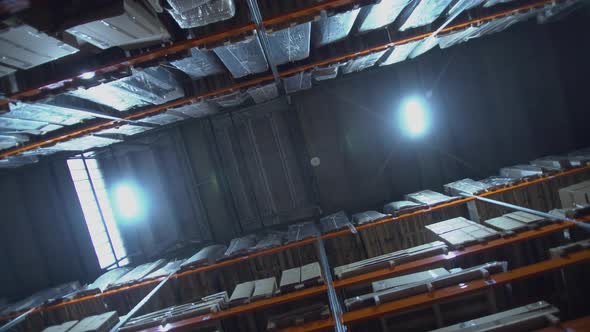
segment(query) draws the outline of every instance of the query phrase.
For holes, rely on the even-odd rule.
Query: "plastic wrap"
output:
[[[467,178],[444,185],[445,192],[451,195],[459,196],[463,193],[471,195],[479,194],[488,190],[489,186],[483,183]]]
[[[18,102],[10,105],[10,112],[5,114],[6,117],[16,118],[44,122],[61,125],[71,125],[76,124],[85,120],[91,119],[94,117],[86,113],[82,113],[70,108],[47,104],[39,103],[30,104]]]
[[[43,33],[28,25],[21,25],[14,27],[9,27],[0,31],[0,56],[1,62],[7,65],[21,69],[28,69],[57,59],[78,52],[78,49],[75,48]]]
[[[264,250],[282,245],[286,236],[286,232],[270,232],[265,235],[259,240],[257,242],[255,246],[250,249],[253,251]]]
[[[196,7],[194,7],[183,12],[180,12],[174,9],[168,11],[181,28],[186,29],[202,26],[232,18],[235,14],[235,6],[233,0],[210,0]],[[174,5],[180,4],[179,2]]]
[[[542,168],[540,167],[529,165],[515,165],[515,166],[500,168],[500,175],[504,177],[513,178],[517,179],[529,177],[542,176],[544,172]]]
[[[8,113],[0,116],[0,129],[7,129],[16,131],[20,131],[37,135],[41,135],[58,129],[62,128],[62,126],[52,124],[48,124],[44,122],[39,121],[25,120],[7,117]]]
[[[122,286],[127,284],[136,282],[141,280],[148,275],[166,265],[167,261],[164,259],[160,259],[153,262],[146,263],[138,266],[117,280],[113,283],[109,284],[108,288],[113,288]]]
[[[409,194],[405,196],[406,199],[412,201],[430,206],[432,206],[446,202],[456,199],[456,197],[452,197],[436,192],[429,190],[425,190],[415,193]]]
[[[170,5],[173,10],[179,13],[188,12],[186,11],[192,10],[200,6],[209,2],[211,2],[211,0],[167,0],[168,4]]]
[[[210,102],[215,103],[222,107],[235,107],[240,105],[247,101],[250,96],[245,92],[239,90],[235,90],[237,91],[232,92],[219,96],[213,97],[209,99]]]
[[[537,15],[537,22],[542,24],[546,23],[552,19],[566,13],[576,5],[580,4],[581,2],[577,0],[571,0],[560,3],[554,3],[546,6],[540,9]]]
[[[343,66],[342,71],[345,74],[349,74],[349,73],[361,71],[367,68],[371,67],[384,55],[387,50],[381,51],[362,56],[352,60],[345,66]]]
[[[489,187],[489,190],[510,186],[517,183],[519,180],[514,178],[498,176],[492,176],[485,179],[480,180],[478,181]]]
[[[401,214],[408,213],[422,209],[426,207],[426,205],[414,202],[408,201],[395,201],[397,202],[392,202],[385,205],[383,209],[385,213],[397,216]]]
[[[263,103],[270,100],[277,98],[279,96],[279,92],[276,83],[273,83],[262,86],[248,88],[247,92],[253,99],[257,104]]]
[[[313,23],[313,41],[314,47],[319,47],[338,41],[347,37],[353,25],[360,10],[361,9],[355,9],[342,13],[330,16],[323,12],[321,14],[320,20]]]
[[[129,272],[133,269],[129,267],[119,267],[106,272],[96,279],[93,283],[86,286],[85,289],[100,289],[101,292],[105,290],[109,284],[112,284]]]
[[[419,27],[430,24],[436,20],[443,12],[452,1],[453,0],[421,0],[420,2],[399,30],[404,31],[413,28]]]
[[[426,228],[444,240],[452,245],[460,246],[488,239],[494,238],[499,236],[498,232],[492,229],[462,217],[458,217],[425,226]]]
[[[525,331],[540,330],[546,327],[551,331],[551,326],[552,317],[559,313],[559,309],[544,301],[539,301],[534,303],[509,310],[478,318],[431,331],[434,332],[460,332],[483,331]]]
[[[312,71],[312,75],[313,79],[317,81],[321,81],[331,79],[333,79],[337,77],[339,70],[340,67],[344,66],[348,63],[338,63],[320,67],[315,67]]]
[[[68,95],[84,99],[113,108],[119,111],[125,111],[137,107],[141,107],[149,104],[137,96],[130,95],[128,92],[118,87],[113,82],[109,83],[103,84],[86,89],[81,88],[74,91],[68,92]]]
[[[530,162],[531,165],[552,170],[563,170],[569,168],[570,164],[567,156],[547,156],[540,158],[536,159]]]
[[[120,111],[124,111],[136,107],[144,106],[150,104],[161,104],[184,96],[184,91],[171,72],[162,67],[156,66],[140,70],[132,69],[132,75],[118,80],[86,89],[80,89],[68,93],[71,95],[105,105]]]
[[[433,48],[438,45],[438,39],[434,38],[426,38],[422,40],[418,43],[418,44],[412,51],[409,56],[412,59],[423,54],[427,52]]]
[[[520,13],[499,18],[486,23],[480,26],[477,36],[482,36],[499,32],[504,30],[508,28],[514,24],[519,22],[524,21],[535,16],[538,11],[529,11],[524,13]]]
[[[115,135],[125,135],[129,136],[133,135],[147,131],[151,129],[150,127],[138,126],[127,124],[125,124],[118,127],[103,130],[96,133],[98,135],[108,134]]]
[[[16,70],[5,66],[0,65],[0,77],[6,76],[11,74],[15,72],[16,72]]]
[[[514,1],[515,0],[488,0],[484,5],[484,7],[491,7],[497,5],[497,4],[506,3]]]
[[[377,221],[378,220],[382,219],[388,216],[388,215],[380,213],[376,211],[367,211],[363,212],[352,215],[352,219],[353,221],[356,225],[360,225]]]
[[[141,121],[160,125],[165,125],[169,124],[183,120],[183,118],[170,113],[165,112],[159,114],[141,119]]]
[[[181,113],[191,117],[198,118],[217,113],[218,111],[218,107],[211,103],[204,101],[200,101],[202,102],[198,102],[181,106],[176,108],[172,108],[168,110],[171,114],[177,113]]]
[[[219,61],[212,51],[196,48],[191,48],[191,56],[187,58],[171,62],[173,66],[184,72],[193,78],[196,79],[224,72],[223,68]]]
[[[13,156],[9,157],[0,159],[0,168],[14,168],[38,162],[38,158],[35,156]]]
[[[66,31],[79,39],[83,40],[100,48],[105,49],[116,46],[133,48],[139,45],[145,46],[145,44],[155,44],[170,38],[170,34],[156,16],[149,11],[138,1],[124,0],[124,14],[102,19],[76,26]]]
[[[347,215],[344,211],[339,211],[339,212],[329,215],[320,219],[320,224],[323,234],[332,232],[351,227],[352,225]]]
[[[461,0],[457,2],[449,9],[449,16],[454,16],[464,11],[469,10],[478,6],[482,4],[486,0]]]
[[[25,310],[39,306],[48,301],[54,299],[58,299],[63,297],[79,289],[81,285],[77,281],[63,284],[37,292],[30,296],[24,299],[10,305],[5,308],[2,312],[2,314],[6,314],[24,311]]]
[[[144,277],[142,280],[147,280],[159,278],[167,276],[172,273],[173,273],[177,272],[182,264],[183,264],[184,260],[177,260],[169,262],[166,265]]]
[[[401,62],[407,59],[412,52],[421,41],[417,40],[418,41],[413,41],[403,44],[399,45],[395,45],[390,54],[385,57],[383,62],[381,62],[380,66],[390,65],[392,64]]]
[[[438,35],[436,38],[438,39],[438,43],[441,49],[445,49],[452,46],[468,41],[469,39],[477,37],[478,32],[479,28],[471,26],[467,28],[459,31],[458,31],[442,35]]]
[[[264,72],[268,70],[268,65],[259,40],[255,34],[242,41],[218,47],[213,50],[231,73],[234,78],[239,78],[252,74]]]
[[[181,264],[181,269],[184,270],[215,263],[218,259],[222,257],[227,249],[226,245],[215,244],[217,245],[211,245],[201,249],[195,254]]]
[[[121,142],[121,140],[88,135],[62,142],[57,143],[55,146],[51,146],[50,149],[54,150],[65,151],[83,151],[91,149],[110,145],[116,143]]]
[[[10,135],[0,134],[0,150],[6,149],[17,146],[19,144],[28,141],[28,138],[24,135]]]
[[[287,243],[299,241],[312,237],[316,237],[320,235],[319,231],[313,221],[305,222],[292,225],[288,226]]]
[[[310,89],[312,87],[311,76],[311,72],[300,72],[293,75],[282,79],[286,93],[289,94],[302,90]]]
[[[362,32],[368,31],[380,28],[390,24],[395,20],[410,1],[411,0],[382,0],[380,3],[369,6],[362,10],[367,13],[360,26],[359,31]]]
[[[268,40],[272,56],[273,62],[276,65],[292,62],[304,59],[309,56],[310,48],[310,42],[311,22],[308,22],[273,32],[268,33]]]
[[[256,245],[256,235],[248,235],[243,237],[237,238],[231,240],[227,250],[224,254],[224,257],[227,258],[247,254],[250,248]]]

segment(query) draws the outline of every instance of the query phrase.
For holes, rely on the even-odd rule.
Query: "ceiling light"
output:
[[[402,104],[400,115],[402,129],[409,137],[416,137],[424,135],[428,126],[428,113],[425,102],[421,98],[413,97],[405,100]]]

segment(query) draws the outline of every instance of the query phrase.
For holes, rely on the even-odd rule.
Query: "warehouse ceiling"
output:
[[[516,23],[532,19],[542,23],[564,16],[577,8],[582,1],[436,0],[325,0],[321,1],[225,0],[140,0],[78,2],[80,1],[53,1],[46,7],[27,1],[0,1],[0,83],[2,90],[0,97],[0,167],[15,167],[35,163],[45,156],[61,153],[77,153],[121,142],[132,136],[171,124],[269,100],[310,88],[324,81],[367,69],[388,66],[417,57],[437,47],[443,49],[504,30]]]

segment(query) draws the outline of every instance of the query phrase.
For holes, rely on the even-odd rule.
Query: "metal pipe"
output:
[[[20,315],[6,324],[4,326],[0,327],[0,332],[4,332],[8,331],[27,318],[27,316],[37,309],[35,308],[31,308],[31,309],[24,313]]]
[[[132,310],[109,331],[111,332],[116,332],[146,304],[164,285],[178,270],[178,268],[169,274],[149,293],[136,305],[131,309]]]
[[[563,220],[573,223],[577,226],[586,231],[590,232],[590,225],[571,218],[561,217],[557,216],[544,212],[520,206],[479,196],[464,194],[461,196],[468,197],[472,197],[478,200],[489,203],[504,207],[515,210],[525,212],[532,214],[549,219],[558,221]]]
[[[333,279],[331,274],[331,270],[323,242],[323,240],[318,235],[317,242],[317,247],[325,281],[327,286],[328,296],[329,302],[335,329],[336,332],[344,332],[347,330],[343,322],[343,311],[334,287],[333,283]]]

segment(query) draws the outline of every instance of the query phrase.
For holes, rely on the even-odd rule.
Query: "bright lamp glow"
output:
[[[94,78],[95,76],[95,72],[86,72],[82,74],[81,73],[80,78],[88,80]]]
[[[401,116],[401,121],[403,130],[406,131],[409,136],[415,137],[423,135],[426,131],[428,124],[428,115],[426,107],[424,101],[418,98],[411,98],[402,103]]]
[[[124,218],[129,219],[133,219],[139,217],[142,213],[142,206],[140,194],[139,190],[134,186],[128,183],[119,184],[115,189],[114,194],[115,201],[119,214]]]

